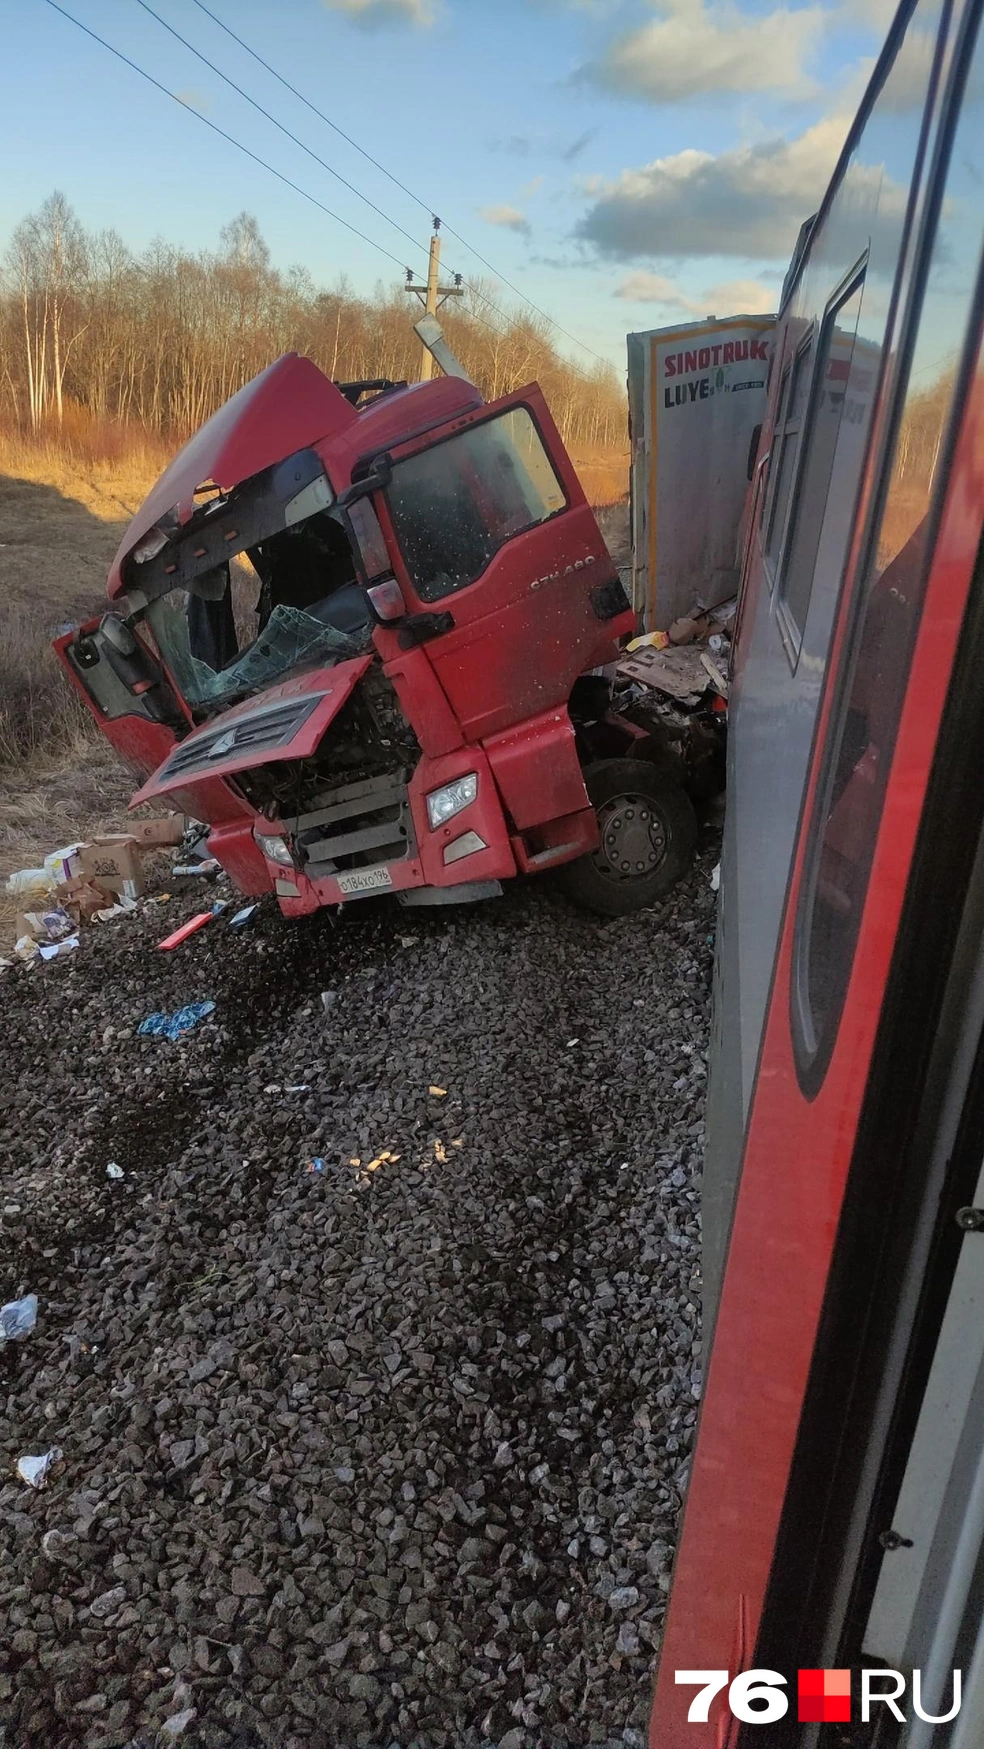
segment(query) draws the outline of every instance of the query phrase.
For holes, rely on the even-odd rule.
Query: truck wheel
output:
[[[682,787],[642,760],[616,759],[590,764],[584,773],[587,792],[597,814],[601,840],[597,849],[557,870],[568,896],[581,907],[607,917],[625,916],[652,903],[677,882],[689,868],[696,845],[697,825],[693,807]]]

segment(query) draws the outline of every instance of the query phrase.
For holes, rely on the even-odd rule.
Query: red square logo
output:
[[[851,1722],[851,1670],[829,1669],[814,1669],[798,1671],[798,1717],[800,1722]]]

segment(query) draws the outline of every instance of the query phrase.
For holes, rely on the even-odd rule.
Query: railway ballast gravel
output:
[[[556,894],[525,884],[485,907],[423,915],[382,903],[290,927],[265,906],[241,933],[217,921],[170,955],[154,944],[201,904],[199,893],[86,932],[74,957],[0,979],[2,1178],[0,1190],[0,1303],[32,1291],[41,1302],[35,1331],[0,1350],[0,1737],[6,1749],[107,1749],[179,1742],[189,1749],[332,1748],[517,1749],[642,1742],[685,1466],[699,1399],[699,1179],[714,907],[707,852],[688,880],[655,909],[610,925],[572,912]],[[136,1031],[146,1015],[212,1000],[216,1006],[179,1043]],[[39,1492],[15,1475],[18,1458],[62,1451]]]

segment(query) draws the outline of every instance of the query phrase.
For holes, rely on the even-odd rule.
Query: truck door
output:
[[[633,628],[632,614],[596,521],[538,388],[530,387],[454,421],[438,433],[394,451],[385,507],[409,613],[400,634],[404,646],[421,641],[468,741],[479,740],[565,703],[579,673],[613,659],[616,638]]]

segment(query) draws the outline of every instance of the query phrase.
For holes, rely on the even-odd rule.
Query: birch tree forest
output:
[[[78,418],[139,425],[170,439],[185,437],[261,368],[287,350],[308,354],[336,381],[376,377],[416,380],[420,349],[410,323],[420,309],[398,284],[378,285],[372,296],[357,295],[342,273],[331,287],[319,286],[303,268],[275,269],[254,217],[242,212],[222,229],[215,250],[195,253],[158,239],[143,254],[134,254],[115,231],[87,233],[63,195],[56,192],[17,226],[4,253],[0,281],[0,420],[25,432],[54,434]],[[610,366],[582,369],[556,351],[547,322],[504,307],[495,282],[475,282],[441,313],[447,339],[489,400],[532,379],[539,380],[567,444],[624,450],[627,441],[624,387]]]

